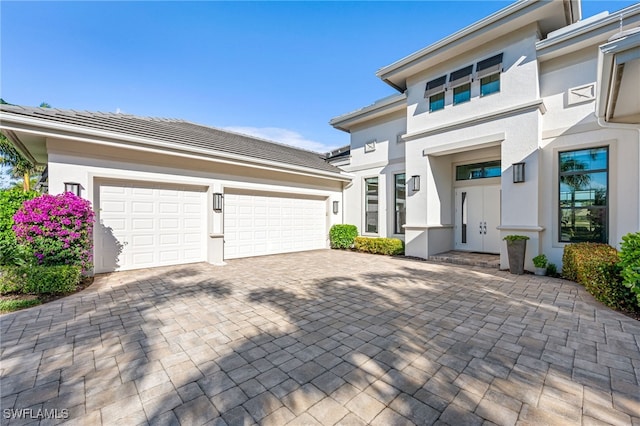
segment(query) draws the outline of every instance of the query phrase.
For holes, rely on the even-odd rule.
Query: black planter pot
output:
[[[509,266],[510,273],[520,275],[524,274],[524,265],[526,250],[526,240],[521,239],[517,240],[507,241],[507,250],[508,254]]]

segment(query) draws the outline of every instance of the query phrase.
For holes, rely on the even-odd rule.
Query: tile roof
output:
[[[84,128],[113,133],[114,137],[121,135],[137,137],[178,145],[186,149],[192,148],[209,150],[216,152],[242,156],[329,172],[340,173],[340,169],[326,162],[324,154],[306,150],[246,135],[227,131],[178,119],[144,117],[118,113],[108,113],[66,110],[51,108],[27,107],[14,105],[2,104],[0,110],[1,115],[21,116],[46,122],[78,127]]]

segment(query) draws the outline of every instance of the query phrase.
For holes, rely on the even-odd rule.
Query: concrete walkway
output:
[[[640,425],[640,323],[603,307],[574,282],[526,275],[517,277],[497,270],[446,265],[330,250],[231,261],[224,268],[201,264],[111,274],[97,277],[94,285],[82,292],[47,305],[1,316],[2,424],[22,424],[39,420],[10,420],[6,416],[59,417],[42,423],[103,424],[183,424],[340,425],[463,424],[595,424]]]

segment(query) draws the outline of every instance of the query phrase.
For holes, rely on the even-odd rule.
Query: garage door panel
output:
[[[225,259],[325,248],[326,244],[326,201],[322,199],[311,199],[272,195],[266,195],[246,193],[238,194],[225,194],[224,219]]]
[[[96,272],[103,272],[151,267],[203,261],[206,257],[206,249],[204,237],[206,233],[206,192],[185,187],[177,187],[163,188],[161,184],[148,185],[124,182],[122,183],[102,183],[98,185],[98,217],[104,230],[98,229],[96,233]],[[122,247],[118,255],[118,246]]]

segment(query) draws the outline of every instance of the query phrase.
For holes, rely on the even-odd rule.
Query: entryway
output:
[[[497,228],[500,223],[500,185],[491,185],[489,186],[474,186],[455,188],[455,249],[459,250],[490,253],[500,253],[500,234]]]

